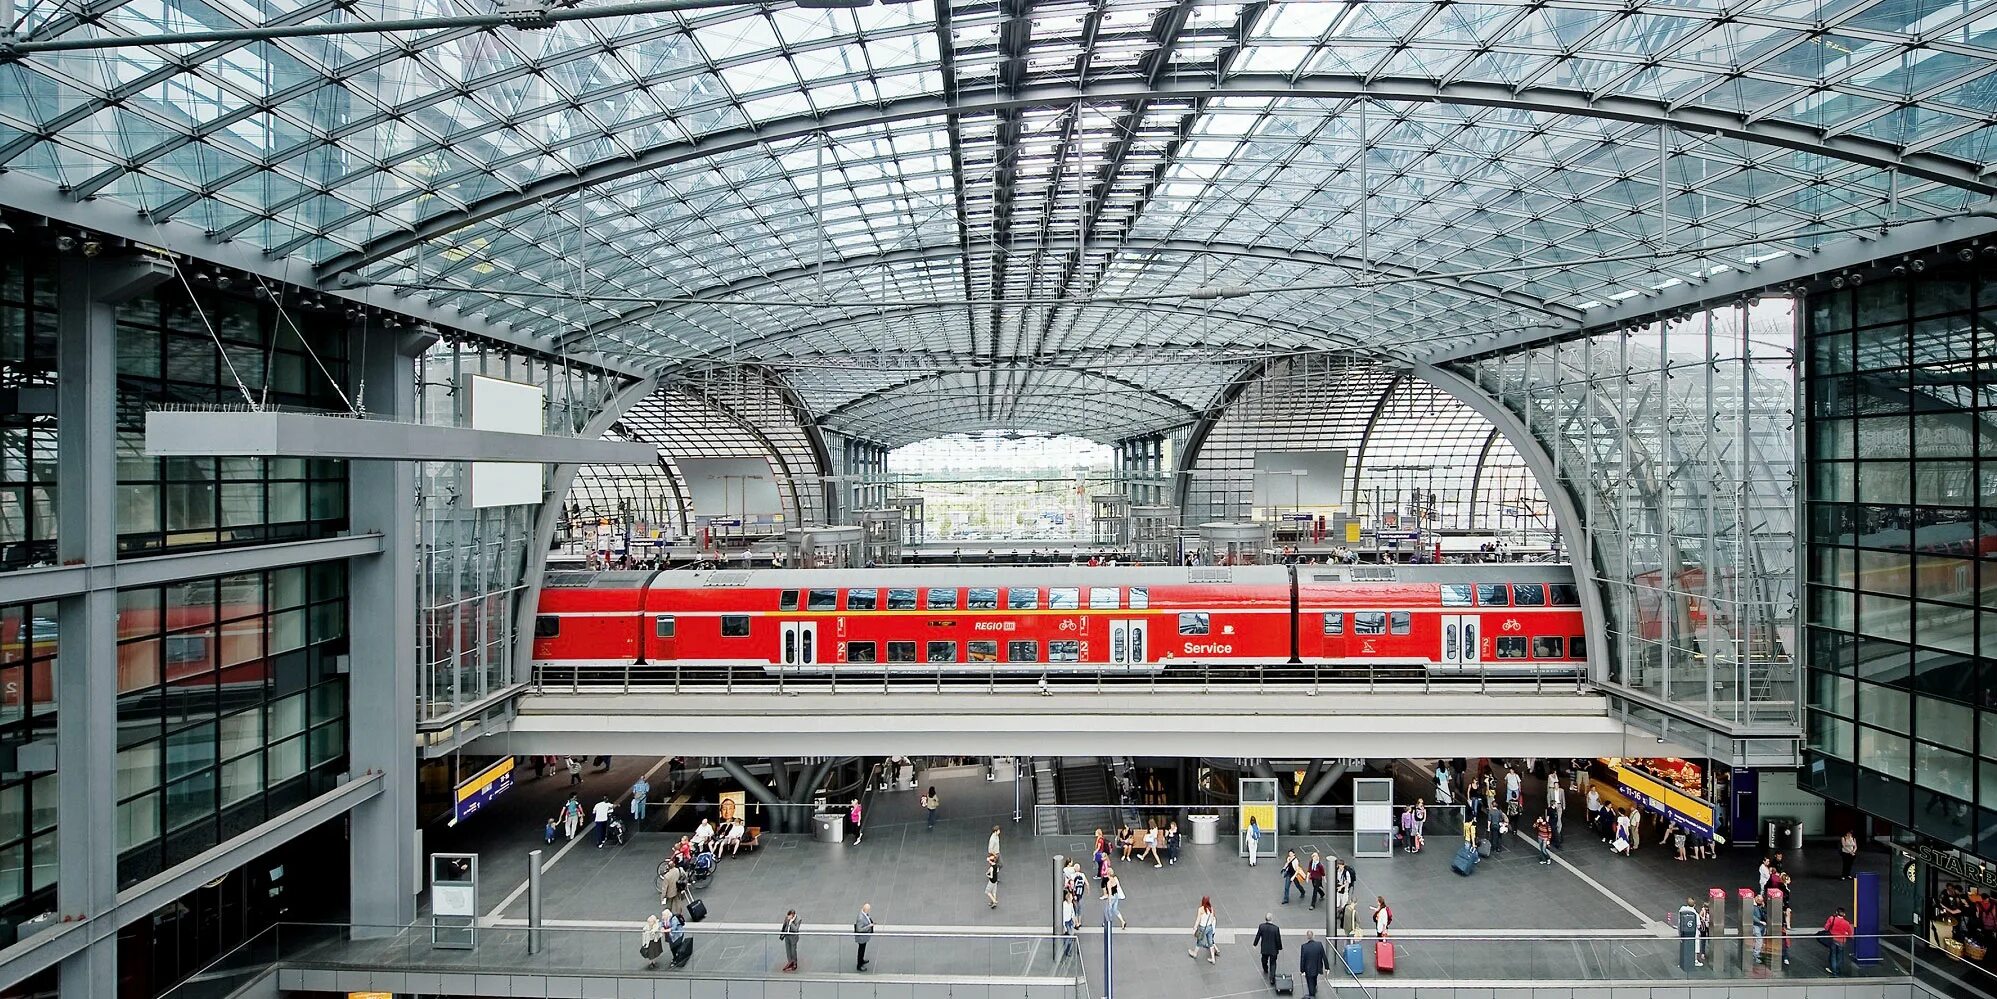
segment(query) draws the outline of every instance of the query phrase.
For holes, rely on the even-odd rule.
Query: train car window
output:
[[[887,610],[912,610],[917,608],[916,590],[911,588],[892,588],[887,591]]]
[[[877,646],[875,642],[867,641],[855,641],[846,643],[846,661],[850,663],[872,663],[877,662]]]
[[[723,615],[720,619],[720,629],[721,637],[747,637],[750,633],[750,617],[746,615]]]
[[[1006,661],[1012,663],[1034,663],[1039,661],[1039,642],[1030,640],[1016,640],[1007,642],[1006,649]]]
[[[1327,612],[1322,615],[1322,634],[1328,636],[1343,635],[1344,616],[1342,612]]]
[[[1536,659],[1565,659],[1565,647],[1564,638],[1557,636],[1535,636],[1532,641],[1532,656]]]
[[[1570,636],[1568,643],[1569,658],[1579,660],[1586,660],[1586,640],[1584,636]]]
[[[969,661],[973,663],[993,663],[997,661],[998,645],[997,641],[972,641],[966,643]]]
[[[1512,589],[1513,605],[1523,607],[1533,607],[1544,606],[1546,602],[1545,598],[1544,589],[1540,584],[1513,584]]]
[[[926,591],[926,609],[933,610],[954,610],[957,606],[957,591],[953,588],[931,588]]]
[[[813,589],[808,591],[806,609],[813,611],[831,611],[837,609],[837,589]]]
[[[918,661],[917,654],[917,643],[912,641],[891,641],[886,643],[887,661],[891,663],[910,663]]]
[[[1079,661],[1079,642],[1071,640],[1056,640],[1048,642],[1048,654],[1050,662],[1059,663],[1073,663]]]
[[[1496,639],[1496,654],[1498,659],[1523,659],[1527,657],[1528,645],[1528,639],[1523,636],[1501,636]]]
[[[949,641],[929,641],[926,645],[926,657],[928,662],[935,663],[953,663],[957,661],[956,643]]]
[[[1069,587],[1049,588],[1048,593],[1048,608],[1058,610],[1079,608],[1079,588]]]
[[[1353,635],[1380,635],[1386,633],[1386,612],[1353,612]]]
[[[668,615],[662,615],[655,618],[655,638],[672,638],[675,634],[675,617]]]
[[[1411,612],[1401,611],[1396,611],[1390,613],[1390,631],[1392,635],[1408,635],[1411,631]]]
[[[1472,584],[1441,584],[1441,606],[1448,607],[1465,607],[1472,606],[1474,601],[1474,593]]]
[[[854,589],[847,592],[847,609],[857,611],[863,610],[870,611],[876,609],[878,600],[878,590],[872,589]]]
[[[1509,606],[1509,589],[1503,584],[1476,584],[1478,606]]]
[[[1118,588],[1112,587],[1097,587],[1089,589],[1089,608],[1094,609],[1118,609],[1120,605],[1120,593]]]
[[[1010,589],[1007,594],[1008,608],[1015,610],[1033,610],[1039,607],[1039,591],[1037,587],[1016,587]]]
[[[796,611],[799,606],[799,590],[785,590],[780,592],[780,610],[787,611]]]
[[[1577,585],[1571,584],[1553,583],[1548,585],[1549,603],[1554,606],[1578,606],[1580,602]]]
[[[1210,614],[1202,612],[1196,613],[1182,613],[1178,615],[1178,630],[1180,635],[1195,636],[1204,636],[1210,634]]]
[[[1130,587],[1128,591],[1128,605],[1130,609],[1148,609],[1148,587]]]
[[[560,630],[560,617],[552,615],[541,615],[536,617],[534,625],[534,638],[549,638],[558,637]]]
[[[977,610],[992,610],[998,608],[998,590],[994,588],[971,588],[967,590],[965,603],[966,609]]]

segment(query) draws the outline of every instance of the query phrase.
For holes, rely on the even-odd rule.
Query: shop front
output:
[[[1895,844],[1888,899],[1888,917],[1895,928],[1922,934],[1928,942],[1950,955],[1997,973],[1997,964],[1990,953],[1997,948],[1997,865],[1931,841],[1909,845]]]

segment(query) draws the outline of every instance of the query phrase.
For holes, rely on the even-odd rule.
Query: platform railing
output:
[[[1090,664],[970,664],[931,665],[922,663],[782,665],[763,662],[677,661],[623,664],[536,662],[532,672],[534,693],[727,692],[764,690],[782,693],[935,693],[981,691],[989,693],[1057,693],[1066,691],[1180,693],[1242,692],[1315,695],[1322,692],[1357,693],[1578,693],[1586,690],[1586,664],[1533,667],[1469,667],[1462,671],[1435,672],[1413,665],[1306,663],[1245,663],[1180,660],[1136,665]]]
[[[670,950],[651,962],[640,953],[639,921],[627,929],[558,927],[480,926],[465,949],[435,945],[428,922],[399,927],[352,924],[280,923],[265,929],[166,994],[171,999],[223,999],[276,969],[395,971],[429,974],[500,974],[600,978],[672,977],[711,981],[822,980],[854,973],[857,945],[848,914],[842,912],[835,925],[804,926],[797,938],[798,972],[783,972],[790,955],[774,924],[766,929],[687,927],[694,949],[685,967],[672,967]],[[986,987],[975,994],[1016,994],[1003,989],[1033,985],[1037,996],[1054,987],[1061,995],[1084,999],[1081,950],[1059,936],[986,933],[921,933],[879,929],[868,935],[866,976],[876,980],[900,977]]]
[[[1349,856],[1356,808],[1350,805],[1305,805],[1285,804],[1276,806],[1277,823],[1272,838],[1264,843],[1260,855],[1267,858],[1272,848],[1280,864],[1282,850],[1306,846],[1332,850],[1337,856]],[[1132,825],[1140,850],[1145,826],[1164,828],[1169,821],[1179,823],[1183,846],[1193,846],[1192,816],[1214,816],[1222,842],[1239,844],[1242,826],[1238,804],[1162,804],[1137,801],[1126,809],[1137,816]],[[1092,836],[1107,805],[1075,804],[1034,804],[1033,811],[1034,828],[1053,828],[1056,835]],[[1465,809],[1461,806],[1442,806],[1424,803],[1428,820],[1421,831],[1428,849],[1452,850],[1461,845]],[[1397,822],[1402,809],[1413,801],[1395,803],[1394,815]],[[1288,832],[1295,822],[1304,832]],[[1102,830],[1113,837],[1116,829]],[[1112,852],[1120,859],[1120,848]]]

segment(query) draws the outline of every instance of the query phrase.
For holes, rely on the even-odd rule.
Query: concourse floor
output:
[[[1752,883],[1758,853],[1735,850],[1710,863],[1675,862],[1661,845],[1645,845],[1631,858],[1616,857],[1591,836],[1570,836],[1555,865],[1542,866],[1522,836],[1465,880],[1448,871],[1453,838],[1438,835],[1424,853],[1355,861],[1363,921],[1375,895],[1385,895],[1394,910],[1400,979],[1466,981],[1541,978],[1643,979],[1677,977],[1677,945],[1665,925],[1683,898]],[[973,776],[925,777],[918,784],[937,784],[944,806],[935,831],[924,829],[915,791],[877,794],[863,843],[823,844],[802,835],[766,835],[760,852],[724,859],[712,884],[701,892],[711,916],[693,929],[718,944],[699,952],[734,965],[776,960],[775,949],[752,938],[775,928],[787,908],[797,908],[809,929],[846,931],[863,901],[871,903],[880,932],[1039,934],[1051,923],[1051,858],[1057,854],[1087,856],[1088,837],[1031,837],[1031,804],[1013,824],[1014,785]],[[1347,836],[1282,837],[1278,855],[1251,869],[1229,846],[1185,846],[1179,865],[1119,864],[1129,928],[1113,934],[1116,986],[1132,995],[1203,997],[1260,991],[1259,962],[1248,941],[1265,914],[1272,914],[1286,936],[1281,968],[1293,971],[1304,930],[1325,931],[1327,910],[1310,911],[1300,898],[1281,905],[1280,850],[1318,848],[1328,858],[1348,852]],[[555,930],[633,931],[658,907],[654,872],[681,832],[644,829],[626,846],[597,849],[587,833],[546,853],[543,924]],[[480,910],[493,930],[512,931],[526,924],[524,851],[540,844],[540,815],[564,798],[566,777],[551,777],[520,788],[513,821],[461,827],[455,838],[468,845],[484,837]],[[1813,932],[1848,890],[1836,877],[1835,847],[1825,842],[1789,858],[1797,879],[1797,932]],[[996,962],[999,944],[979,943],[974,956],[904,945],[875,948],[870,974],[919,975]],[[1202,894],[1212,898],[1221,923],[1219,963],[1187,958],[1193,915]],[[989,909],[983,897],[983,847],[994,825],[1001,827],[1004,861],[1000,908]],[[1100,904],[1092,897],[1084,907],[1081,948],[1093,982],[1105,975]],[[658,760],[619,761],[584,797],[624,788]],[[851,972],[851,944],[827,936],[807,948],[819,961]],[[1789,976],[1822,978],[1823,950],[1799,941]],[[1867,854],[1866,869],[1884,867],[1884,856]],[[663,766],[652,777],[656,795],[663,792]],[[503,818],[497,809],[472,821]]]

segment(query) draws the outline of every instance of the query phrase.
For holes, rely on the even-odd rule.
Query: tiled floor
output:
[[[1520,839],[1465,880],[1448,871],[1451,840],[1438,835],[1423,854],[1357,861],[1362,909],[1383,894],[1395,909],[1400,978],[1466,980],[1538,978],[1677,978],[1677,943],[1662,923],[1686,896],[1751,883],[1758,854],[1739,850],[1707,863],[1676,863],[1660,845],[1643,846],[1632,858],[1617,857],[1590,836],[1571,834],[1556,866],[1537,865],[1532,848]],[[726,859],[704,897],[711,911],[697,963],[768,960],[775,953],[752,936],[775,928],[786,908],[796,907],[809,928],[846,930],[865,900],[881,930],[1041,934],[1052,921],[1052,856],[1088,853],[1087,837],[1032,838],[1030,812],[1015,826],[1012,783],[958,777],[939,780],[944,816],[932,833],[923,827],[914,791],[877,795],[863,844],[820,844],[801,836],[769,836],[758,854]],[[1264,914],[1273,914],[1286,935],[1282,966],[1293,971],[1304,929],[1324,930],[1327,911],[1280,903],[1280,858],[1250,869],[1229,847],[1188,845],[1178,866],[1121,865],[1130,929],[1113,935],[1119,991],[1148,997],[1215,996],[1258,991],[1262,987],[1249,940]],[[568,851],[544,875],[544,919],[558,929],[628,931],[658,907],[654,870],[678,834],[646,831],[625,846],[599,849],[586,842]],[[524,851],[539,844],[539,811],[552,809],[565,792],[565,778],[550,777],[516,791],[511,819],[496,808],[453,836],[461,843],[482,842],[481,910],[497,916],[495,929],[512,930],[526,920],[525,895],[500,906],[524,879]],[[1016,965],[1020,957],[1002,942],[883,940],[873,954],[875,970],[914,973]],[[1846,890],[1835,878],[1835,850],[1826,842],[1789,858],[1798,886],[1798,932],[1815,929]],[[1222,925],[1222,956],[1215,966],[1185,957],[1194,911],[1201,895],[1212,896]],[[1006,862],[999,909],[988,909],[983,897],[983,849],[994,824],[1001,828]],[[1084,908],[1082,950],[1094,980],[1102,977],[1101,909],[1093,898]],[[1815,943],[1799,942],[1791,974],[1821,976],[1824,953]],[[631,760],[596,781],[620,791],[652,761]],[[1294,837],[1283,846],[1343,853],[1344,836]],[[848,966],[847,940],[812,941],[822,961]],[[601,960],[628,964],[622,948],[611,948]],[[603,947],[595,938],[577,935],[575,946]]]

